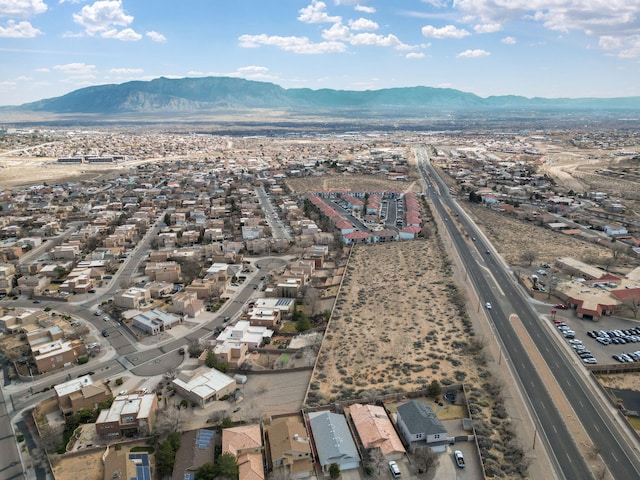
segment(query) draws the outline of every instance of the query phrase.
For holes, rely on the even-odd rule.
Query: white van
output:
[[[394,478],[400,478],[401,476],[401,472],[395,461],[389,461],[388,465],[390,470],[393,477]]]

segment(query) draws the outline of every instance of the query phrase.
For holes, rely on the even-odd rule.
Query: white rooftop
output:
[[[85,375],[60,384],[54,385],[54,389],[58,397],[62,397],[74,392],[80,390],[84,387],[92,385],[93,381],[90,375]]]

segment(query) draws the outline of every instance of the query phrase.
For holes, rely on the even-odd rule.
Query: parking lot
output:
[[[559,337],[571,347],[578,356],[580,351],[588,351],[598,364],[627,363],[631,361],[640,361],[640,355],[630,355],[640,350],[640,322],[630,320],[617,317],[603,317],[597,321],[578,319],[572,310],[560,310],[554,307],[549,307],[549,314],[545,316],[558,332]],[[558,326],[562,327],[562,323],[575,333],[566,337]],[[628,359],[615,359],[613,355],[620,356],[624,354],[628,355]],[[551,310],[556,310],[555,315],[551,314]],[[584,348],[575,348],[581,344]]]

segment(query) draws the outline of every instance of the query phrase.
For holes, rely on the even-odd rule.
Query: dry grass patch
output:
[[[467,353],[473,336],[470,323],[463,311],[454,303],[459,291],[451,279],[451,268],[438,243],[431,241],[414,241],[379,245],[355,247],[348,266],[343,288],[337,299],[336,309],[326,333],[324,342],[312,380],[308,402],[312,404],[366,396],[376,393],[388,393],[423,388],[434,379],[452,383],[458,383],[478,378],[478,370]]]
[[[544,262],[553,263],[556,258],[568,256],[581,260],[587,260],[602,259],[611,257],[611,252],[605,247],[573,238],[561,233],[554,232],[531,222],[518,220],[487,208],[466,202],[463,200],[459,203],[483,230],[489,239],[510,266],[525,265],[521,258],[522,252],[530,250],[537,254],[537,260],[533,263]]]

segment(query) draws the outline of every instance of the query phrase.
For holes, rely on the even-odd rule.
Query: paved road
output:
[[[12,427],[12,421],[8,413],[7,406],[5,402],[5,396],[0,388],[0,476],[3,480],[26,479],[21,462],[16,439]]]
[[[591,439],[598,449],[614,479],[640,478],[640,462],[634,448],[624,441],[625,437],[616,431],[618,425],[609,415],[609,410],[599,403],[599,399],[589,388],[582,374],[562,352],[557,344],[540,322],[539,317],[515,285],[512,276],[493,255],[484,253],[492,247],[484,244],[474,226],[464,216],[458,217],[463,226],[470,235],[478,238],[471,248],[466,240],[458,231],[443,204],[447,205],[451,211],[458,212],[458,207],[448,194],[448,189],[428,163],[425,149],[417,149],[416,153],[428,170],[431,179],[436,181],[440,192],[432,187],[428,189],[435,207],[443,218],[447,219],[447,227],[471,279],[484,302],[491,302],[493,306],[490,315],[496,333],[499,337],[512,363],[539,426],[538,431],[549,447],[549,453],[555,461],[558,476],[567,479],[583,479],[592,478],[592,474],[563,421],[542,381],[508,320],[509,314],[517,313],[533,340],[539,347],[558,383],[573,406]]]

